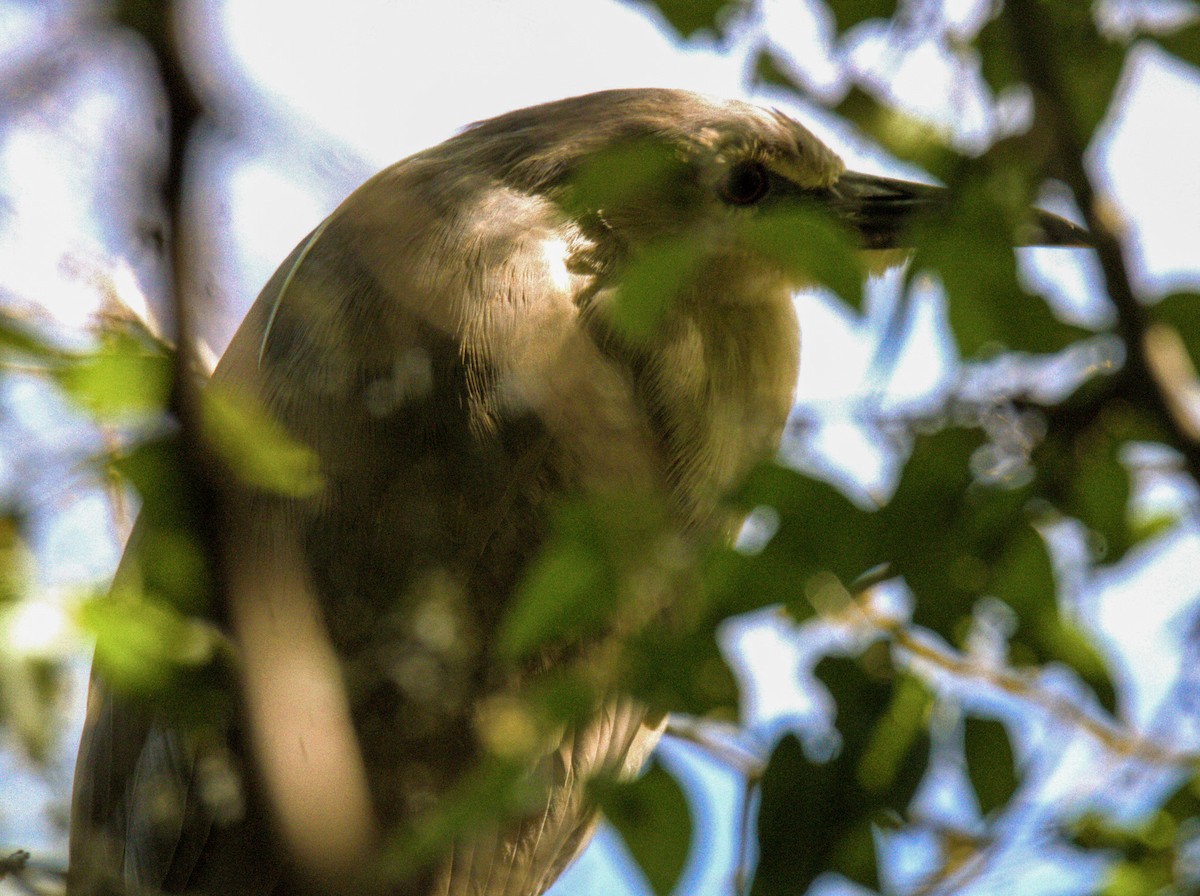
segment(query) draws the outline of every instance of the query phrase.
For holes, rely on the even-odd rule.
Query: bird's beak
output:
[[[942,187],[847,171],[830,187],[819,196],[822,202],[859,234],[866,248],[879,249],[910,247],[912,243],[908,231],[914,218],[935,214],[951,205],[951,192]],[[1087,230],[1063,218],[1035,208],[1030,218],[1013,236],[1014,245],[1023,246],[1090,246],[1094,243]]]

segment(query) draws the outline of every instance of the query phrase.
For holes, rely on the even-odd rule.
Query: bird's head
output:
[[[812,228],[801,226],[788,247],[786,220],[812,224],[814,216],[842,230],[847,240],[871,251],[906,247],[913,219],[949,210],[951,192],[940,187],[847,171],[840,158],[807,129],[778,110],[666,88],[604,91],[518,111],[475,125],[461,137],[513,188],[554,200],[589,249],[573,260],[576,267],[604,272],[650,256],[661,258],[660,273],[677,276],[672,259],[710,286],[705,292],[714,300],[739,289],[716,291],[711,287],[723,280],[743,282],[749,268],[778,269],[792,281],[811,282],[814,264],[804,264],[805,236]],[[1087,232],[1060,218],[1035,209],[1012,241],[1024,245],[1088,245]],[[732,268],[729,278],[720,276],[725,266]],[[780,226],[763,227],[764,217]]]

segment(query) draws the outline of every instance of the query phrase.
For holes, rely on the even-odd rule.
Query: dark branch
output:
[[[1117,329],[1127,346],[1125,374],[1118,379],[1126,398],[1148,408],[1164,428],[1174,448],[1181,452],[1190,475],[1200,483],[1200,443],[1192,436],[1188,422],[1179,416],[1178,403],[1172,400],[1170,387],[1157,372],[1147,346],[1148,321],[1143,307],[1134,293],[1121,246],[1109,216],[1105,214],[1084,164],[1085,138],[1076,130],[1076,119],[1065,89],[1063,76],[1056,62],[1052,24],[1037,0],[1006,0],[1003,13],[1011,33],[1014,52],[1055,143],[1064,180],[1075,195],[1094,239],[1108,294],[1117,311]]]

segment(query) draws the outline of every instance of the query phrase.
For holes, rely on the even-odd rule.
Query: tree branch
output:
[[[1117,311],[1117,329],[1127,346],[1126,366],[1120,381],[1126,397],[1147,407],[1164,427],[1173,447],[1182,453],[1188,473],[1200,484],[1200,442],[1194,436],[1194,423],[1188,419],[1185,405],[1172,390],[1172,382],[1155,359],[1149,336],[1150,327],[1143,307],[1134,293],[1113,216],[1106,211],[1103,199],[1099,197],[1084,164],[1085,141],[1076,128],[1074,111],[1066,93],[1063,76],[1056,62],[1052,22],[1036,0],[1006,0],[1003,14],[1010,30],[1014,52],[1057,150],[1056,160],[1062,167],[1063,178],[1076,197],[1094,240],[1107,292]]]

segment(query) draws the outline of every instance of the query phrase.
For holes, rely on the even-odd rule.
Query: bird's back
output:
[[[325,485],[314,499],[258,495],[252,500],[253,541],[233,549],[265,573],[300,551],[341,669],[376,812],[386,827],[411,823],[450,789],[479,756],[474,713],[483,695],[512,685],[524,671],[495,661],[489,637],[543,540],[552,503],[582,485],[662,488],[659,458],[626,376],[577,328],[571,283],[563,281],[541,244],[554,236],[551,206],[491,183],[450,184],[472,195],[444,195],[426,177],[419,156],[367,183],[285,261],[255,303],[213,376],[222,387],[250,394],[319,458]],[[99,881],[89,870],[116,875],[138,888],[236,893],[284,892],[289,885],[282,854],[249,764],[246,737],[236,726],[214,747],[167,725],[95,681],[76,776],[72,852],[76,892],[93,892]],[[555,785],[542,810],[520,825],[461,842],[439,874],[439,893],[534,894],[545,888],[586,842],[595,817],[578,786],[601,766],[620,766],[645,731],[640,708],[625,700],[612,705],[545,757]],[[204,760],[215,749],[247,785],[242,818],[222,820],[204,800]],[[508,353],[490,350],[475,334],[484,327],[509,327]],[[147,806],[155,802],[176,807],[152,826]]]

